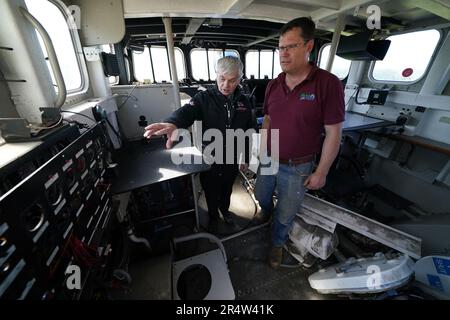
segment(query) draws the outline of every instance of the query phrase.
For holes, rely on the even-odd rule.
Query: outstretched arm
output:
[[[176,141],[176,132],[177,126],[171,123],[155,123],[150,125],[145,128],[145,131],[143,136],[148,139],[153,135],[158,135],[156,136],[165,135],[167,136],[166,148],[169,149],[171,148],[174,141]]]
[[[153,135],[166,135],[167,139],[166,148],[169,149],[172,147],[174,141],[177,141],[177,133],[176,129],[181,128],[186,128],[192,125],[195,120],[201,120],[201,106],[200,99],[196,96],[191,99],[189,103],[176,110],[169,118],[165,120],[167,122],[155,123],[150,125],[145,128],[144,137],[148,139]]]

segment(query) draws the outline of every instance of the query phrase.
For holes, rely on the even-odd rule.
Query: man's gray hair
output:
[[[225,56],[217,61],[216,69],[216,73],[219,74],[223,74],[232,73],[237,71],[240,79],[243,75],[243,65],[239,58],[232,56]]]

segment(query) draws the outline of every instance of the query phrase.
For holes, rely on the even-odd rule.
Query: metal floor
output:
[[[227,254],[229,273],[237,300],[293,300],[306,299],[310,300],[325,299],[336,299],[336,296],[319,294],[308,285],[308,276],[318,270],[316,265],[308,269],[297,267],[282,267],[277,270],[272,269],[267,262],[267,257],[270,246],[270,228],[267,226],[251,232],[223,242]],[[171,256],[168,254],[150,257],[142,255],[137,259],[133,259],[129,269],[130,274],[133,280],[128,292],[118,292],[114,295],[113,299],[136,299],[140,300],[153,299],[171,299],[171,279],[170,272]],[[230,211],[234,213],[233,219],[235,223],[231,226],[222,221],[215,230],[219,237],[238,232],[247,226],[255,212],[255,204],[249,195],[240,184],[239,177],[235,183],[232,197]],[[201,240],[182,249],[184,255],[188,256],[196,253],[205,252],[215,248],[210,242]],[[204,199],[200,198],[200,214],[199,218],[202,231],[207,232],[208,222]],[[288,253],[284,252],[283,264],[295,265],[297,261],[290,257]]]
[[[269,228],[267,227],[261,229],[225,242],[224,245],[227,252],[229,270],[232,283],[238,300],[296,300],[301,299],[316,300],[329,299],[334,297],[319,294],[311,288],[307,280],[309,275],[317,271],[316,266],[309,269],[298,267],[282,267],[276,270],[272,269],[267,262],[267,257],[270,246],[270,241]],[[289,257],[285,250],[283,264],[295,265],[296,261]]]

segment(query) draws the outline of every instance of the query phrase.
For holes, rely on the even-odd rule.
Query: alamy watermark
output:
[[[66,276],[67,274],[68,276],[66,280],[66,285],[67,289],[72,290],[76,289],[77,290],[81,290],[81,270],[79,266],[71,264],[67,268],[65,272]]]
[[[381,29],[381,10],[379,6],[377,5],[369,5],[366,11],[369,15],[370,14],[366,21],[366,25],[369,30],[377,29]]]
[[[373,290],[380,290],[381,288],[381,279],[382,281],[381,272],[381,268],[377,265],[371,265],[367,267],[366,273],[371,275],[367,278],[366,284],[368,289]]]
[[[366,9],[366,13],[368,16],[366,21],[366,25],[369,30],[373,30],[375,29],[380,30],[381,28],[381,8],[377,5],[369,5]],[[356,6],[354,12],[353,16],[357,16],[360,10],[360,6]]]
[[[176,129],[174,133],[175,141],[180,141],[171,153],[171,160],[175,165],[186,164],[199,164],[203,163],[210,164],[244,164],[255,165],[260,164],[260,175],[271,175],[278,172],[279,164],[277,160],[279,157],[279,130],[275,129],[267,130],[262,128],[259,133],[263,136],[270,137],[270,156],[265,152],[258,151],[256,155],[252,153],[254,141],[257,136],[256,130],[252,129],[245,130],[239,129],[226,129],[225,134],[217,129],[208,129],[203,132],[202,141],[208,144],[200,150],[202,157],[192,157],[191,153],[184,153],[182,149],[192,147],[191,134],[187,129]],[[202,125],[199,121],[199,131],[202,132]]]

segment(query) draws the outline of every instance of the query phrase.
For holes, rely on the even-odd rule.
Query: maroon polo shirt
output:
[[[312,69],[305,80],[290,91],[285,82],[286,73],[282,73],[268,84],[265,95],[264,108],[264,114],[270,116],[270,129],[279,129],[279,159],[290,159],[319,153],[322,146],[322,135],[324,131],[324,125],[330,125],[343,122],[345,114],[343,85],[340,80],[334,75],[312,64]],[[270,139],[268,144],[270,149]]]

